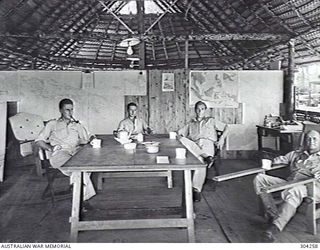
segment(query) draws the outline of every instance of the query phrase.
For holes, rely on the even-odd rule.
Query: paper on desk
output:
[[[169,157],[167,156],[157,156],[156,158],[157,164],[168,164],[169,162]]]

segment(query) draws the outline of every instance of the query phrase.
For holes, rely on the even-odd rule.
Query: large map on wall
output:
[[[190,71],[190,77],[189,92],[190,96],[189,100],[190,105],[194,105],[198,101],[203,101],[210,107],[238,108],[239,104],[238,98],[239,88],[239,79],[238,72],[232,71]]]

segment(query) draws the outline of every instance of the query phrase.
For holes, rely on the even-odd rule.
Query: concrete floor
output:
[[[57,202],[53,207],[49,199],[41,200],[41,194],[46,184],[46,178],[35,176],[27,159],[20,162],[10,162],[6,168],[6,179],[0,186],[0,242],[68,242],[70,229],[69,219],[71,207],[71,196]],[[252,183],[253,175],[221,183],[214,189],[210,182],[206,184],[202,193],[202,201],[194,205],[196,217],[195,221],[196,235],[196,241],[204,243],[251,242],[260,242],[260,234],[266,226],[262,217],[258,215],[258,200],[252,189]],[[152,217],[163,218],[180,216],[180,211],[182,184],[182,173],[174,172],[174,189],[166,189],[166,178],[111,178],[104,181],[103,189],[90,202],[94,209],[82,214],[83,220],[90,219],[141,218]],[[87,242],[94,243],[98,242],[135,243],[182,243],[187,242],[186,229],[117,230],[83,232],[79,233],[79,242]],[[306,231],[303,213],[298,213],[281,235],[277,238],[277,242],[320,242],[320,236],[309,235]],[[257,166],[255,162],[246,160],[223,160],[221,166],[221,172],[226,173]],[[59,178],[56,183],[57,188],[67,189],[68,185],[68,178]]]

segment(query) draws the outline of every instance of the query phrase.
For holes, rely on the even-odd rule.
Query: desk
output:
[[[282,155],[296,149],[299,145],[299,139],[302,131],[297,131],[283,130],[276,128],[271,128],[257,125],[258,145],[258,151],[262,150],[263,146],[263,137],[265,137],[270,136],[275,138],[275,150],[282,154]]]
[[[119,143],[114,140],[112,135],[98,136],[103,140],[102,147],[98,149],[94,149],[90,145],[86,145],[64,165],[63,169],[72,172],[71,179],[73,182],[73,189],[72,210],[70,219],[71,225],[71,242],[77,241],[79,231],[96,230],[129,229],[154,228],[162,228],[183,227],[187,228],[189,242],[195,242],[193,211],[192,189],[191,170],[207,167],[202,163],[188,151],[186,159],[175,159],[175,148],[184,146],[177,140],[173,140],[160,136],[156,136],[149,138],[160,143],[160,151],[155,154],[148,154],[143,145],[138,145],[135,150],[126,150]],[[106,172],[133,171],[167,171],[170,170],[184,171],[184,184],[186,212],[186,218],[154,219],[121,220],[99,221],[80,221],[80,205],[81,199],[82,177],[83,172]],[[170,164],[156,164],[156,155],[164,155],[169,156]]]

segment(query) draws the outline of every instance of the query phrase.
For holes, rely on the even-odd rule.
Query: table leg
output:
[[[281,137],[279,136],[280,137],[277,136],[273,138],[275,138],[275,147],[276,151],[281,151]]]
[[[191,243],[195,242],[195,231],[194,227],[193,210],[192,190],[191,170],[184,170],[185,189],[185,193],[186,211],[186,215],[188,222],[188,228],[187,226],[188,234],[188,239]]]
[[[81,196],[82,176],[82,172],[73,172],[71,176],[71,180],[73,181],[73,189],[72,208],[71,216],[70,218],[71,226],[70,241],[73,242],[77,242],[78,234],[78,225],[80,213],[80,204]]]
[[[261,128],[257,128],[257,132],[258,142],[258,150],[261,151],[262,147],[262,133],[260,129]]]
[[[169,170],[167,172],[167,185],[169,189],[173,187],[173,183],[172,172],[173,171]]]

